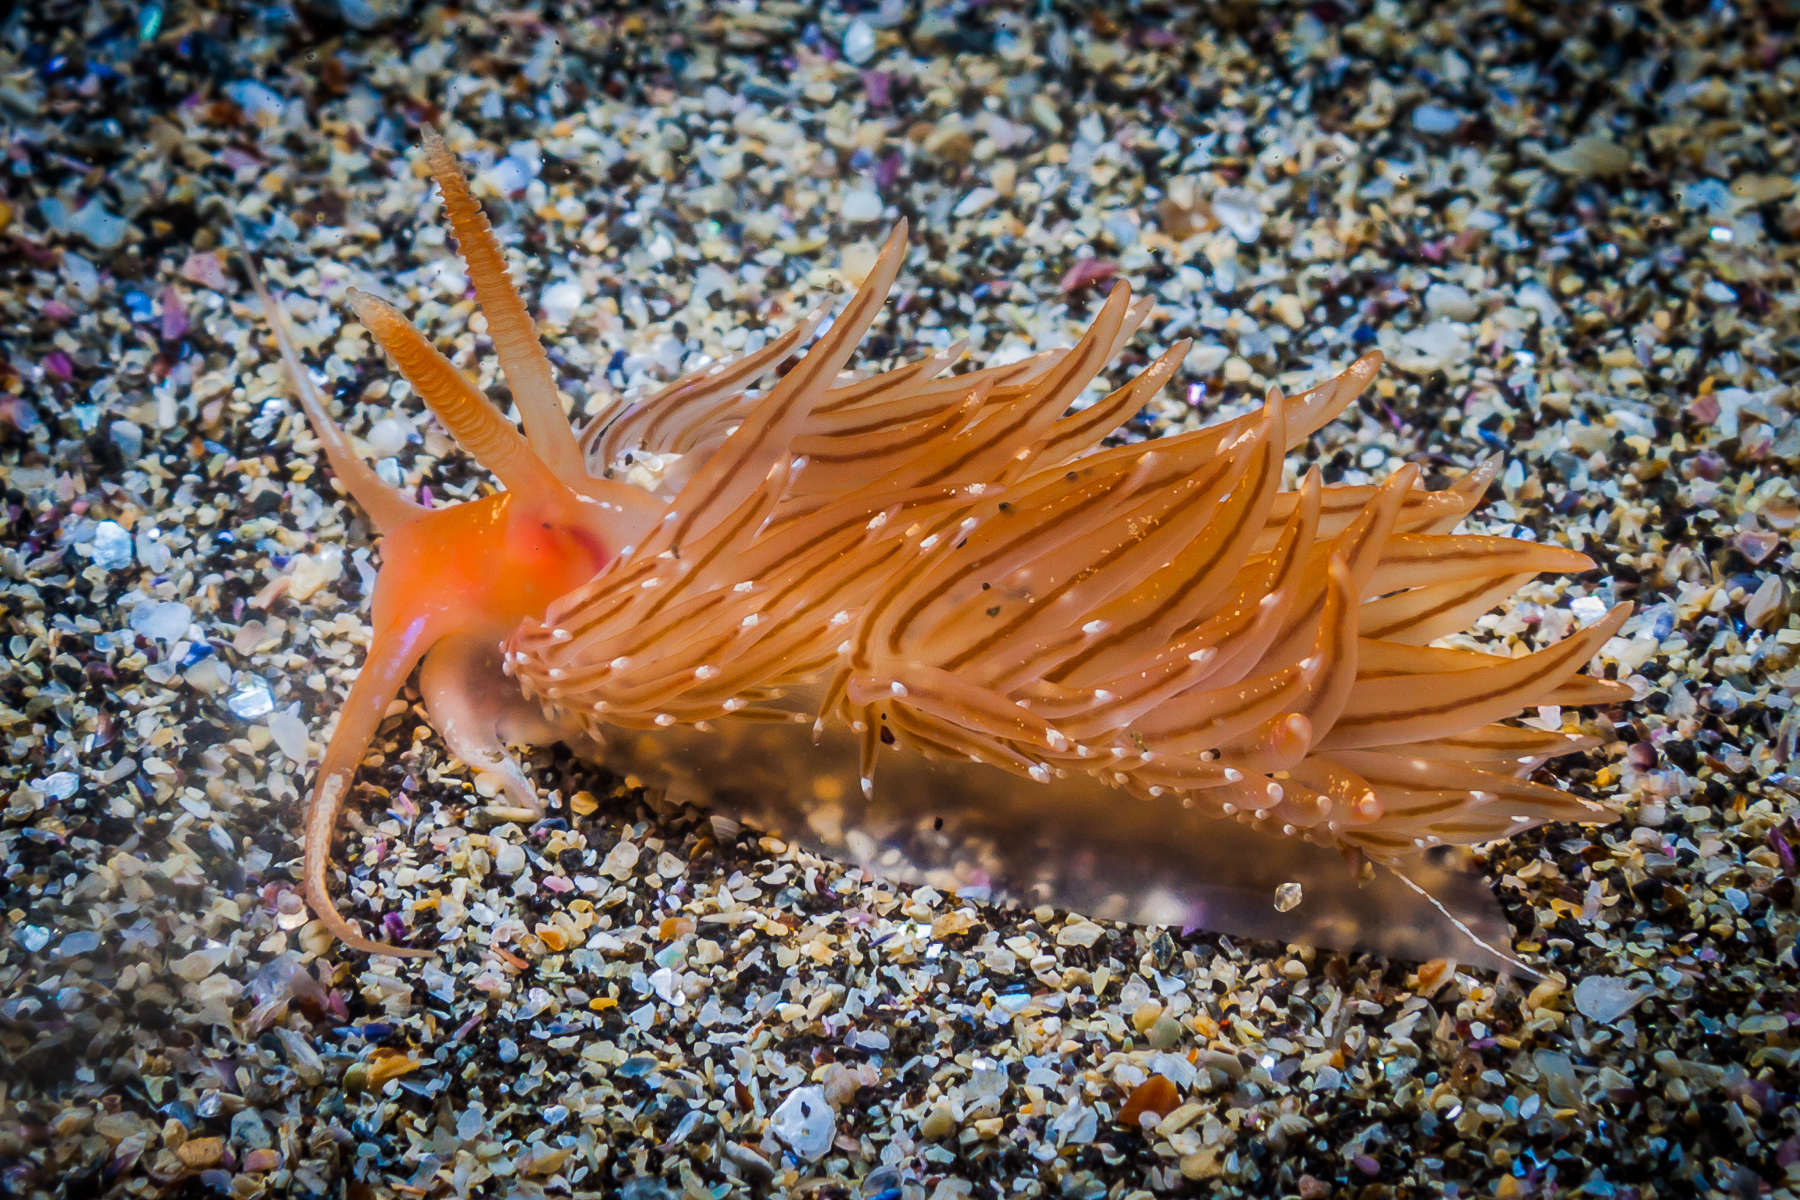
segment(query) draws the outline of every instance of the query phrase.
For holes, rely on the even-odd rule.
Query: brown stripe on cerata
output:
[[[1239,539],[1235,535],[1219,539],[1215,552],[1172,591],[1161,605],[1135,622],[1107,635],[1062,664],[1046,677],[1053,682],[1061,682],[1101,653],[1109,652],[1122,641],[1140,634],[1162,620],[1170,610],[1183,603],[1214,569],[1225,559]],[[1265,466],[1255,486],[1248,493],[1254,499],[1266,485],[1269,473],[1265,459]],[[1240,480],[1233,492],[1250,487],[1248,480]]]
[[[865,449],[838,454],[827,454],[813,453],[806,456],[810,463],[847,463],[867,460],[871,458],[917,447],[941,436],[945,430],[957,423],[960,413],[955,408],[948,412],[933,415],[932,424],[902,440],[873,449]],[[828,437],[848,436],[833,434]]]
[[[1552,656],[1547,667],[1524,677],[1517,682],[1447,704],[1353,716],[1340,717],[1335,727],[1355,728],[1373,724],[1394,722],[1436,715],[1473,706],[1540,681],[1564,666],[1569,656],[1565,655]],[[1447,672],[1417,676],[1422,681],[1466,672]],[[1471,670],[1481,671],[1494,669],[1489,667],[1478,667]],[[1521,660],[1511,659],[1504,662],[1516,662]],[[1579,640],[1571,637],[1570,642]]]
[[[1235,705],[1215,711],[1199,721],[1157,732],[1154,737],[1159,741],[1173,741],[1194,736],[1228,720],[1242,715],[1251,709],[1279,698],[1299,680],[1299,668],[1289,667],[1261,678],[1277,681],[1269,685],[1266,691],[1258,692],[1248,689],[1239,698]]]
[[[928,484],[938,482],[962,470],[974,458],[984,451],[1005,440],[1030,423],[1040,410],[1072,385],[1075,380],[1094,374],[1086,366],[1096,356],[1097,342],[1091,327],[1077,353],[1072,353],[1059,362],[1048,377],[1030,389],[1017,405],[1018,413],[1012,421],[922,482]]]
[[[949,574],[910,607],[889,631],[888,646],[890,652],[897,653],[906,628],[914,622],[925,608],[934,603],[958,583],[985,569],[995,561],[1012,553],[1019,547],[1036,539],[1041,529],[1040,525],[1021,530],[1013,537],[997,546],[983,557],[964,565],[960,569]],[[1107,500],[1120,482],[1116,477],[1105,489],[1095,491],[1059,515],[1056,519],[1066,522],[1084,515],[1089,510]]]
[[[655,560],[651,559],[633,563],[621,578],[607,580],[605,587],[581,603],[572,615],[578,617],[576,621],[563,623],[557,627],[570,630],[572,642],[591,632],[597,624],[611,616],[620,607],[629,603],[631,598],[627,587],[638,583],[655,569]],[[607,605],[604,612],[595,615],[592,608]]]
[[[1401,631],[1423,623],[1463,604],[1470,602],[1489,588],[1495,586],[1493,577],[1483,577],[1472,586],[1453,595],[1443,602],[1372,631],[1364,635],[1372,640],[1379,640],[1392,633]]]
[[[711,545],[701,557],[692,560],[688,573],[689,577],[696,577],[731,547],[746,526],[764,516],[764,505],[754,504],[739,509],[734,523],[723,532],[723,536],[713,537]],[[677,598],[680,587],[665,587],[662,595],[653,601],[647,613],[641,619],[647,621],[653,618]]]
[[[849,329],[861,324],[874,299],[859,292],[852,303],[839,317],[825,340],[815,346],[788,375],[777,384],[770,397],[781,394],[781,400],[771,417],[757,425],[752,441],[732,456],[735,461],[724,466],[704,496],[678,522],[669,539],[670,545],[678,545],[699,518],[732,482],[745,463],[751,460],[784,421],[802,396],[823,373],[827,361],[843,347]]]
[[[1146,528],[1131,540],[1119,542],[1083,570],[1071,574],[1042,597],[1036,605],[1025,608],[997,629],[991,630],[980,640],[943,664],[947,670],[955,670],[968,663],[970,659],[986,652],[996,641],[1009,636],[1037,616],[1047,613],[1051,604],[1065,595],[1078,584],[1103,571],[1120,556],[1135,548],[1158,528],[1195,505],[1204,503],[1210,496],[1206,486],[1196,480],[1189,492],[1147,522]]]

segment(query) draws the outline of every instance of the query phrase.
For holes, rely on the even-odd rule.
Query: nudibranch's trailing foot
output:
[[[1370,353],[1324,384],[1209,429],[1108,449],[1101,443],[1173,377],[1188,347],[1180,342],[1120,389],[1075,412],[1070,409],[1150,312],[1119,284],[1075,347],[943,379],[961,346],[865,379],[841,375],[899,271],[907,239],[901,223],[856,294],[792,368],[764,391],[751,390],[813,335],[823,311],[757,352],[703,370],[572,432],[548,364],[493,234],[442,140],[428,133],[426,152],[525,429],[517,432],[418,331],[379,299],[352,292],[355,311],[459,443],[493,472],[506,491],[456,508],[427,511],[390,492],[353,456],[270,317],[335,471],[385,534],[370,655],[338,720],[307,818],[306,899],[345,943],[374,953],[415,953],[358,937],[326,893],[327,852],[338,810],[387,703],[423,656],[426,704],[458,755],[503,777],[509,804],[530,813],[537,799],[501,742],[615,728],[716,730],[753,721],[812,722],[816,736],[854,736],[866,793],[889,754],[985,764],[1027,781],[1091,784],[1096,821],[1116,794],[1218,816],[1393,865],[1424,846],[1481,842],[1551,820],[1609,820],[1606,810],[1527,777],[1548,759],[1593,743],[1502,723],[1527,707],[1618,702],[1623,687],[1576,674],[1627,615],[1624,606],[1561,642],[1512,659],[1433,647],[1540,573],[1588,570],[1591,560],[1569,549],[1451,532],[1495,475],[1493,461],[1441,493],[1422,490],[1410,465],[1376,487],[1324,487],[1316,471],[1282,492],[1283,456],[1343,411],[1372,380],[1382,360]],[[614,481],[612,467],[635,450],[673,457],[652,493]],[[542,721],[505,724],[523,698],[546,707]],[[811,713],[793,711],[793,695],[817,697]]]

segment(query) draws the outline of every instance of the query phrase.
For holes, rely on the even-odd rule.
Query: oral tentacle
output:
[[[496,476],[509,491],[540,500],[566,498],[569,492],[560,479],[539,459],[525,439],[449,361],[408,320],[380,299],[352,287],[346,295],[359,320],[370,330],[420,396],[464,450]]]
[[[337,818],[358,768],[391,702],[433,639],[432,621],[423,615],[377,633],[357,680],[339,712],[338,723],[326,751],[307,811],[303,877],[303,895],[316,917],[347,947],[368,953],[412,957],[433,956],[434,950],[395,946],[378,942],[361,935],[337,909],[328,888],[329,854]]]

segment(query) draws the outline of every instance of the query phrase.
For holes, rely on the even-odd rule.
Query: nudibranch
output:
[[[1587,556],[1549,544],[1453,532],[1498,470],[1492,461],[1437,492],[1408,464],[1377,486],[1325,486],[1317,469],[1282,491],[1284,455],[1344,410],[1376,376],[1382,358],[1370,352],[1327,383],[1208,428],[1120,446],[1104,441],[1173,378],[1189,345],[1181,341],[1104,399],[1071,408],[1151,311],[1118,283],[1074,347],[952,376],[962,345],[866,378],[844,372],[901,268],[908,232],[901,221],[855,294],[826,326],[822,309],[763,347],[602,413],[577,434],[495,235],[444,141],[427,130],[424,150],[523,426],[520,431],[400,312],[352,289],[354,313],[455,439],[504,489],[456,507],[424,509],[381,481],[330,417],[258,283],[297,391],[335,472],[383,536],[368,657],[338,715],[305,818],[304,894],[315,914],[348,946],[375,954],[426,954],[362,937],[336,909],[326,884],[333,831],[358,765],[391,701],[415,669],[430,717],[457,758],[502,778],[508,807],[536,815],[540,801],[505,744],[659,730],[723,737],[754,722],[807,723],[814,737],[850,737],[865,798],[892,754],[979,765],[996,780],[1089,787],[1096,822],[1115,804],[1151,804],[1247,822],[1273,842],[1299,839],[1392,865],[1429,846],[1486,842],[1545,822],[1610,820],[1610,811],[1529,777],[1550,758],[1595,744],[1572,735],[1503,723],[1526,708],[1620,702],[1628,688],[1578,673],[1626,618],[1626,606],[1552,644],[1511,658],[1437,646],[1540,573],[1589,570]],[[652,487],[625,482],[614,466],[644,451],[669,465]]]

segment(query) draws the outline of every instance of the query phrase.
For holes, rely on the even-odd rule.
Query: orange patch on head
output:
[[[438,636],[453,632],[503,636],[525,619],[542,615],[553,600],[593,578],[613,555],[597,532],[581,520],[580,511],[564,511],[503,493],[478,501],[438,510],[394,532],[383,544],[384,567],[373,608],[376,628],[421,616],[429,618]]]

